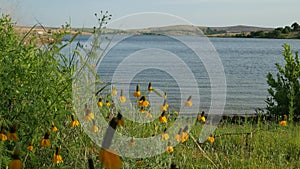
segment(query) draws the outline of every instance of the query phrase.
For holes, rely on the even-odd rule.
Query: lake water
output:
[[[225,71],[227,83],[227,99],[226,110],[230,113],[243,113],[248,112],[253,113],[255,108],[266,108],[265,100],[268,95],[267,89],[269,88],[266,81],[268,72],[274,74],[278,73],[275,64],[284,62],[282,54],[282,45],[286,43],[290,44],[293,50],[300,50],[300,40],[265,39],[221,38],[212,38],[211,41],[220,55]]]
[[[277,71],[274,63],[283,63],[282,50],[282,45],[286,43],[290,44],[292,49],[296,51],[300,49],[300,40],[266,39],[227,38],[208,38],[216,50],[220,58],[223,65],[226,78],[227,90],[226,98],[225,113],[254,113],[256,108],[266,108],[265,100],[268,95],[267,91],[268,87],[266,80],[267,73],[271,71],[274,75]],[[148,48],[171,49],[175,49],[174,53],[181,56],[182,60],[188,63],[196,77],[198,84],[201,101],[200,105],[201,109],[207,111],[210,105],[211,99],[211,89],[208,75],[202,63],[194,59],[191,53],[184,46],[180,47],[178,44],[163,36],[135,36],[124,43],[116,47],[104,57],[97,71],[103,81],[110,81],[113,73],[118,65],[125,57],[142,49]],[[153,82],[153,86],[167,92],[170,105],[176,105],[178,101],[177,98],[180,88],[172,76],[158,69],[147,69],[136,74],[130,83],[130,92],[134,92],[136,83],[140,83],[145,89],[149,81]],[[188,41],[194,41],[195,37],[184,37]],[[79,40],[86,40],[84,37]],[[144,64],[141,60],[140,64]]]

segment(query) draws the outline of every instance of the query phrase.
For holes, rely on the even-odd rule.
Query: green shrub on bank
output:
[[[283,66],[278,63],[276,65],[278,72],[275,77],[270,73],[268,73],[267,78],[267,82],[270,87],[268,91],[271,96],[266,100],[267,104],[267,109],[271,115],[272,114],[280,116],[285,115],[289,115],[291,120],[294,118],[299,118],[300,114],[300,86],[299,82],[300,74],[300,61],[298,56],[298,52],[295,52],[295,55],[293,55],[289,45],[287,44],[283,44],[284,49],[282,53],[284,57],[285,62]]]

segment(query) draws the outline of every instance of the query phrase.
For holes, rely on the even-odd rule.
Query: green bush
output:
[[[268,90],[270,97],[268,97],[266,101],[267,105],[267,109],[270,114],[279,115],[277,116],[285,115],[289,115],[291,120],[296,117],[300,117],[300,87],[299,83],[300,71],[300,61],[298,56],[298,52],[295,52],[295,55],[293,55],[289,45],[284,43],[283,48],[284,46],[283,54],[285,63],[282,67],[278,62],[276,65],[278,72],[275,78],[271,73],[268,73],[267,78],[267,82],[270,87]]]
[[[1,159],[0,164],[0,168],[6,168],[11,158],[14,147],[19,144],[20,153],[17,154],[27,168],[49,168],[52,163],[52,158],[57,146],[61,146],[61,153],[64,159],[78,159],[85,160],[84,157],[78,156],[78,154],[83,154],[87,144],[91,143],[79,128],[70,128],[71,116],[74,112],[72,108],[72,78],[71,73],[73,68],[71,64],[64,64],[62,60],[67,60],[65,56],[61,54],[61,50],[66,45],[63,45],[61,39],[66,35],[68,27],[52,35],[53,42],[44,44],[43,39],[36,36],[28,35],[24,37],[20,36],[14,29],[14,24],[9,16],[3,15],[0,19],[0,97],[0,109],[1,113],[0,122],[0,126],[3,126],[3,134],[8,135],[15,124],[18,141],[5,140],[0,142],[0,155]],[[40,141],[46,132],[51,130],[52,123],[58,128],[58,132],[50,132],[50,138],[51,144],[50,148],[40,147]],[[64,160],[66,166],[75,166],[78,161],[72,161]],[[26,149],[30,143],[34,147],[32,151]],[[83,147],[78,149],[78,142]]]

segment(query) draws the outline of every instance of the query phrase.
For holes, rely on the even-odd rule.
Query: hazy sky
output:
[[[299,12],[300,0],[146,0],[61,0],[0,0],[0,11],[6,13],[10,13],[19,25],[26,25],[31,26],[39,21],[45,26],[53,26],[57,27],[67,22],[71,21],[72,27],[91,27],[97,24],[94,13],[108,10],[113,16],[113,20],[130,14],[144,12],[162,12],[178,16],[183,18],[198,26],[222,26],[245,25],[268,27],[276,27],[290,25],[294,22],[300,22],[300,16]],[[143,22],[147,22],[146,18]]]

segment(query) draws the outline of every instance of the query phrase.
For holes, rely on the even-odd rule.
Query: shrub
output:
[[[285,63],[282,67],[278,62],[276,65],[278,72],[275,79],[271,73],[268,73],[267,78],[267,82],[270,87],[268,90],[270,97],[268,97],[266,101],[267,105],[267,109],[270,114],[281,116],[282,115],[289,115],[291,120],[296,117],[300,116],[300,87],[299,83],[300,71],[300,63],[298,55],[298,52],[295,52],[295,56],[293,55],[289,45],[284,43],[283,48],[284,48],[283,53]]]
[[[73,113],[71,96],[72,92],[72,78],[71,73],[73,68],[71,64],[64,64],[67,60],[67,56],[61,55],[61,51],[64,45],[61,40],[67,33],[68,26],[63,29],[59,32],[53,34],[51,38],[52,42],[43,43],[43,39],[29,33],[24,37],[20,36],[14,29],[14,24],[9,16],[3,15],[0,19],[0,94],[0,109],[1,113],[0,122],[0,126],[2,126],[2,133],[8,135],[13,128],[19,139],[15,141],[8,140],[4,141],[0,141],[0,153],[1,159],[0,164],[0,168],[6,168],[11,158],[13,149],[18,146],[17,154],[22,161],[25,168],[38,168],[52,165],[52,157],[57,146],[61,146],[61,153],[64,159],[79,159],[84,160],[84,156],[78,156],[78,154],[83,154],[86,146],[91,143],[79,128],[74,129],[70,128],[71,114]],[[47,148],[40,146],[40,141],[44,136],[47,131],[51,131],[52,123],[56,126],[58,131],[50,133],[51,146]],[[77,161],[64,160],[65,166],[75,166]],[[27,145],[33,145],[33,151],[27,150]],[[82,148],[78,148],[78,143],[82,140]],[[66,42],[67,46],[70,43]]]

